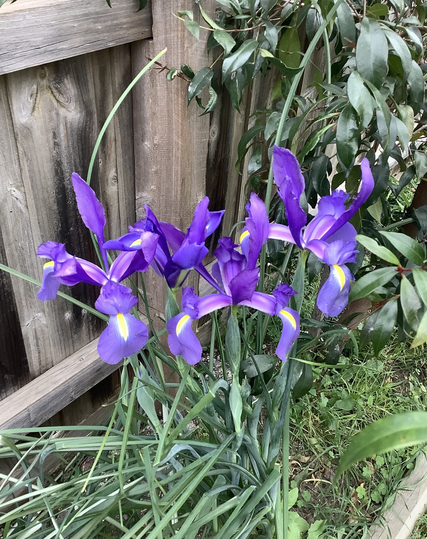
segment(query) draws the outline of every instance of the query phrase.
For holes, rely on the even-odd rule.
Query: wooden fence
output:
[[[20,0],[0,8],[0,263],[41,280],[43,262],[35,256],[38,245],[48,240],[65,243],[68,251],[83,258],[94,259],[90,238],[78,215],[70,179],[73,170],[85,177],[96,137],[112,107],[132,79],[150,59],[167,46],[168,52],[161,59],[169,67],[190,64],[195,70],[207,65],[209,60],[203,32],[199,43],[175,16],[178,10],[198,10],[193,0],[155,0],[139,12],[137,0],[115,0],[111,10],[104,0]],[[211,209],[227,209],[223,229],[226,233],[243,211],[245,178],[235,168],[236,148],[242,134],[248,127],[251,111],[266,107],[269,84],[257,83],[247,95],[241,114],[233,112],[227,94],[220,94],[218,107],[212,115],[201,116],[197,106],[186,102],[187,83],[179,78],[170,83],[159,70],[153,69],[141,79],[119,110],[100,147],[92,183],[106,209],[108,226],[107,237],[114,238],[126,232],[128,226],[144,216],[144,204],[148,203],[159,217],[185,229],[190,222],[195,205],[207,193],[211,199]],[[116,367],[103,363],[96,354],[97,337],[103,329],[103,322],[63,299],[43,303],[36,299],[37,286],[0,271],[0,399],[0,427],[34,427],[53,418],[50,422],[75,423],[89,415],[112,394],[117,383]],[[156,276],[148,274],[149,300],[154,312],[163,312],[164,286]],[[78,299],[93,304],[98,290],[87,285],[78,285],[65,291]],[[203,7],[213,14],[215,1],[209,0]]]

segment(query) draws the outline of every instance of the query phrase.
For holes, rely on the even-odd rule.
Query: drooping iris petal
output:
[[[280,224],[275,223],[271,223],[269,226],[268,238],[271,239],[281,240],[286,242],[295,244],[295,241],[290,230],[288,226]]]
[[[317,307],[327,316],[333,317],[337,316],[341,313],[348,303],[348,297],[351,285],[350,283],[353,277],[350,271],[346,266],[332,265],[330,268],[330,274],[320,291],[317,298]]]
[[[76,197],[78,209],[84,223],[96,236],[100,247],[102,247],[104,243],[104,234],[103,230],[106,222],[104,209],[93,190],[86,181],[81,178],[77,173],[72,173],[72,182]]]
[[[277,356],[283,361],[287,361],[287,355],[298,336],[300,331],[300,318],[298,312],[292,309],[286,307],[278,311],[277,315],[281,318],[283,325],[282,333],[276,351]]]
[[[108,240],[104,245],[105,249],[113,250],[128,251],[134,251],[139,249],[140,247],[141,232],[133,232],[124,235],[114,240]]]
[[[234,305],[237,305],[243,301],[247,301],[251,299],[259,280],[259,271],[256,267],[252,269],[243,269],[240,273],[233,277],[229,283],[229,288],[232,299]]]
[[[42,285],[37,295],[37,298],[42,301],[50,300],[55,299],[61,283],[55,278],[54,267],[54,261],[49,261],[44,264],[43,269],[43,278]]]
[[[148,339],[148,331],[146,325],[129,314],[138,301],[129,288],[112,281],[108,281],[106,285],[102,288],[101,293],[94,306],[101,312],[110,315],[110,320],[108,326],[101,335],[98,344],[98,352],[102,360],[108,363],[113,364],[117,363],[122,359],[138,352],[146,343]]]
[[[173,354],[182,356],[187,363],[193,365],[200,361],[202,353],[202,346],[194,333],[191,326],[193,319],[187,314],[181,313],[167,321],[168,339],[168,344],[170,349]]]
[[[325,239],[330,236],[338,230],[355,215],[360,208],[369,197],[374,187],[374,181],[370,166],[368,159],[364,158],[361,164],[362,177],[359,191],[356,197],[345,212],[341,214],[333,225],[322,239]]]
[[[182,245],[178,250],[172,257],[172,262],[182,269],[190,269],[198,266],[209,251],[207,247],[203,244],[189,243],[185,245]]]
[[[100,358],[106,363],[113,364],[120,362],[123,358],[128,357],[139,352],[145,345],[148,339],[148,330],[146,325],[141,321],[135,318],[130,314],[120,314],[110,316],[110,320],[108,326],[100,336],[97,347]]]
[[[247,260],[247,267],[251,269],[256,267],[258,257],[264,244],[266,243],[269,233],[269,221],[266,208],[264,203],[255,193],[251,193],[250,202],[246,207],[249,217],[245,218],[246,225],[240,239],[242,250]]]
[[[298,162],[295,156],[289,150],[275,146],[273,150],[273,173],[275,182],[279,189],[279,193],[285,204],[285,209],[290,231],[296,244],[301,248],[301,231],[307,222],[307,216],[300,204],[300,198],[305,188],[305,182]]]
[[[276,302],[274,297],[270,295],[260,292],[254,292],[250,300],[245,300],[240,303],[240,305],[249,307],[265,313],[271,316],[275,315]]]

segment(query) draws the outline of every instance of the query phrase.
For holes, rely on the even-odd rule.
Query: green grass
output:
[[[411,536],[411,539],[425,539],[427,536],[427,514],[425,514],[419,518]]]
[[[325,537],[363,537],[363,531],[385,508],[391,500],[402,477],[413,468],[419,448],[412,448],[374,457],[354,466],[339,482],[338,488],[333,489],[331,484],[339,458],[355,434],[368,424],[386,415],[411,410],[426,410],[427,392],[425,385],[427,376],[427,367],[424,363],[424,354],[421,349],[409,350],[407,346],[393,342],[380,354],[379,358],[374,358],[371,350],[362,351],[357,358],[341,356],[339,363],[346,363],[348,367],[341,369],[314,369],[314,384],[308,395],[293,404],[291,419],[292,430],[291,439],[291,487],[299,486],[298,510],[305,518],[326,520]]]

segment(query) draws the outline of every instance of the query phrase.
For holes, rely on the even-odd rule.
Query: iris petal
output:
[[[281,337],[276,350],[276,353],[282,361],[286,361],[288,354],[300,331],[300,318],[298,312],[289,308],[284,308],[277,313],[283,323],[283,327]]]
[[[115,364],[119,362],[123,359],[139,352],[145,345],[148,339],[148,331],[146,325],[129,314],[118,313],[117,315],[112,315],[107,327],[101,335],[98,342],[98,353],[103,361],[110,364]]]
[[[337,316],[341,313],[348,303],[348,297],[351,285],[350,282],[353,278],[353,277],[349,269],[345,266],[332,265],[330,268],[330,274],[320,291],[317,298],[317,306],[326,316],[333,317]]]
[[[173,354],[182,356],[187,363],[193,365],[200,361],[202,353],[202,346],[194,333],[191,326],[193,319],[188,315],[184,313],[181,313],[167,321],[168,339],[168,344],[170,349]]]
[[[307,221],[307,216],[300,204],[300,198],[305,188],[305,182],[298,162],[295,156],[289,150],[275,146],[273,150],[273,171],[275,182],[279,189],[279,194],[283,200],[285,205],[285,210],[290,230],[296,244],[301,248],[301,231]]]

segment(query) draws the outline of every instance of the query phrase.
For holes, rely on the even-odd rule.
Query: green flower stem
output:
[[[282,509],[283,513],[283,535],[284,539],[288,537],[289,520],[288,516],[289,494],[289,454],[290,438],[289,427],[290,405],[291,402],[288,394],[288,400],[286,404],[285,419],[283,430],[282,447],[282,487],[283,493],[282,497],[283,503]]]

